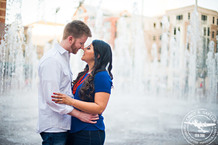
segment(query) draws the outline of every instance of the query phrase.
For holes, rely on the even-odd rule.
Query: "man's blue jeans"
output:
[[[65,145],[68,135],[68,132],[55,133],[51,133],[44,132],[40,133],[40,134],[43,140],[42,145]]]

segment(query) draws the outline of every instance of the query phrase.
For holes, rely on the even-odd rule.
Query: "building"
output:
[[[154,45],[154,42],[157,46],[158,56],[157,56],[159,61],[160,59],[161,47],[161,43],[162,27],[162,16],[159,16],[155,17],[148,17],[144,18],[144,27],[145,39],[146,47],[148,50],[148,52],[149,56],[148,54],[149,60],[153,61],[152,60],[154,59],[151,53],[153,43]]]
[[[162,29],[162,20],[163,16],[167,16],[169,23],[169,37],[177,36],[175,35],[180,32],[180,48],[184,48],[188,47],[187,42],[187,30],[190,23],[192,13],[195,8],[195,4],[190,6],[185,7],[169,10],[168,10],[162,15],[154,17],[143,17],[143,21],[145,37],[146,48],[148,49],[148,54],[149,60],[153,60],[151,52],[152,46],[154,43],[157,45],[158,53],[158,59],[160,60],[161,49]],[[81,5],[77,9],[73,16],[73,19],[79,19],[84,21],[88,23],[88,25],[94,29],[98,29],[96,27],[102,27],[99,25],[95,27],[96,20],[101,19],[104,26],[104,28],[99,30],[104,34],[100,34],[100,38],[105,40],[109,42],[114,49],[114,41],[117,36],[117,21],[123,16],[131,18],[131,15],[126,11],[119,13],[113,13],[103,10],[101,18],[97,14],[96,7],[93,7]],[[198,19],[200,20],[200,24],[202,39],[203,46],[205,50],[205,54],[207,54],[208,50],[209,41],[212,40],[215,42],[215,48],[214,52],[218,52],[217,38],[218,36],[218,12],[216,11],[200,7],[198,7]]]
[[[181,41],[181,46],[179,47],[183,48],[187,47],[186,43],[187,39],[187,32],[188,26],[190,23],[191,17],[193,12],[195,8],[195,5],[191,5],[193,6],[189,6],[176,9],[168,10],[166,11],[165,16],[167,16],[170,24],[169,32],[169,36],[174,36],[180,31],[181,38],[180,43]],[[215,47],[214,52],[218,52],[217,38],[218,36],[218,12],[216,11],[200,7],[197,7],[198,14],[198,18],[200,22],[200,25],[202,38],[204,49],[206,49],[205,54],[206,52],[207,54],[208,50],[209,41],[213,40],[215,43]],[[162,31],[162,25],[161,20],[162,22],[162,16],[158,16],[153,18],[149,21],[149,26],[146,30],[145,28],[145,33],[148,33],[149,37],[149,41],[152,41],[156,43],[160,53],[161,51],[161,47],[160,43]],[[152,48],[152,44],[148,44],[149,46],[148,45],[149,50]]]
[[[51,44],[53,41],[54,40],[60,41],[62,38],[62,36],[64,28],[64,24],[60,24],[52,22],[38,21],[39,22],[35,22],[26,26],[25,25],[24,31],[26,38],[29,39],[27,35],[28,33],[28,29],[31,29],[31,34],[32,44],[36,46],[37,48],[37,52],[39,59],[42,56],[45,50],[46,44]]]
[[[215,43],[215,48],[214,52],[218,52],[217,48],[216,35],[218,35],[218,12],[204,8],[200,7],[197,7],[198,14],[198,18],[200,21],[201,35],[202,35],[204,40],[206,40],[204,43],[204,45],[207,49],[210,40],[213,40]],[[187,28],[190,23],[191,15],[192,17],[192,12],[194,11],[195,7],[194,5],[190,6],[177,9],[171,10],[166,11],[166,15],[169,17],[171,25],[172,25],[171,32],[171,34],[176,34],[176,30],[181,31],[183,37],[183,41],[182,42],[186,43],[186,38]]]
[[[106,41],[111,44],[112,48],[114,48],[114,43],[116,36],[116,25],[117,21],[119,18],[119,14],[106,10],[101,11],[97,11],[99,10],[97,7],[89,6],[81,4],[77,9],[73,15],[72,21],[73,20],[78,19],[83,21],[88,24],[91,29],[92,32],[94,32],[95,36],[92,37],[99,39],[102,39]]]
[[[5,23],[6,8],[6,0],[0,0],[0,40],[3,35],[4,35]]]
[[[143,19],[144,35],[145,39],[146,47],[148,51],[148,57],[152,62],[153,58],[151,53],[152,45],[155,43],[157,46],[158,54],[158,58],[160,61],[161,49],[162,29],[162,20],[163,16],[167,16],[169,23],[169,37],[175,36],[179,31],[181,36],[180,39],[181,44],[180,48],[184,49],[184,48],[188,47],[186,43],[187,39],[187,29],[191,19],[192,12],[194,11],[195,7],[194,5],[191,6],[184,7],[176,9],[167,10],[164,15],[153,17],[142,17]],[[94,34],[99,36],[92,36],[95,38],[102,39],[110,43],[113,49],[115,46],[115,40],[117,36],[117,22],[121,17],[125,17],[131,19],[131,15],[128,11],[124,11],[119,13],[114,13],[107,10],[98,11],[98,8],[81,4],[80,4],[73,15],[72,20],[78,19],[83,21],[89,25],[93,34]],[[215,43],[215,48],[214,52],[218,52],[218,48],[216,37],[218,37],[218,12],[200,7],[198,7],[199,18],[204,49],[206,49],[205,54],[208,52],[208,45],[210,40],[213,40]],[[64,25],[47,22],[40,21],[29,25],[26,27],[32,27],[33,43],[37,45],[39,54],[43,53],[43,48],[46,42],[51,42],[57,34],[59,38],[62,33]],[[56,29],[56,31],[53,30]],[[56,34],[53,33],[56,32]]]

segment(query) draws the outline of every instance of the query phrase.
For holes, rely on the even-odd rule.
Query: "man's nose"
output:
[[[80,49],[82,49],[84,52],[84,45],[82,45]]]

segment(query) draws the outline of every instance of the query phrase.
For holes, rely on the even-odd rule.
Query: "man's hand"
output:
[[[77,109],[73,109],[73,111],[69,113],[68,114],[77,118],[83,122],[94,124],[96,124],[98,119],[99,119],[99,118],[98,114],[90,114],[76,110]]]
[[[99,118],[98,114],[94,115],[95,114],[89,114],[84,112],[80,112],[80,114],[78,118],[79,119],[83,122],[94,124],[96,124],[98,119],[99,119]]]

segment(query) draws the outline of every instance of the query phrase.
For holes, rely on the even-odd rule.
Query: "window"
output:
[[[182,20],[183,19],[183,15],[177,15],[176,18],[178,20]]]
[[[160,22],[160,27],[162,27],[162,22]]]
[[[174,28],[174,35],[176,35],[176,28]]]
[[[201,20],[203,21],[207,21],[207,16],[205,15],[201,15]]]
[[[216,34],[217,36],[218,34],[218,30]]]
[[[178,27],[178,31],[180,31],[180,27]]]
[[[206,36],[206,27],[204,27],[204,36]]]
[[[217,26],[218,24],[218,18],[217,20]]]
[[[160,41],[162,39],[162,35],[160,35],[159,37]]]
[[[215,21],[215,17],[214,16],[212,22],[214,25]]]
[[[191,49],[190,48],[190,44],[188,42],[187,44],[187,50]]]
[[[208,36],[210,36],[210,27],[208,27]]]
[[[154,42],[156,39],[154,35],[153,38]]]
[[[156,23],[153,24],[154,28],[156,28]]]
[[[188,13],[188,20],[190,20],[190,13]]]
[[[214,38],[214,34],[215,34],[213,30],[212,34],[212,38]]]

